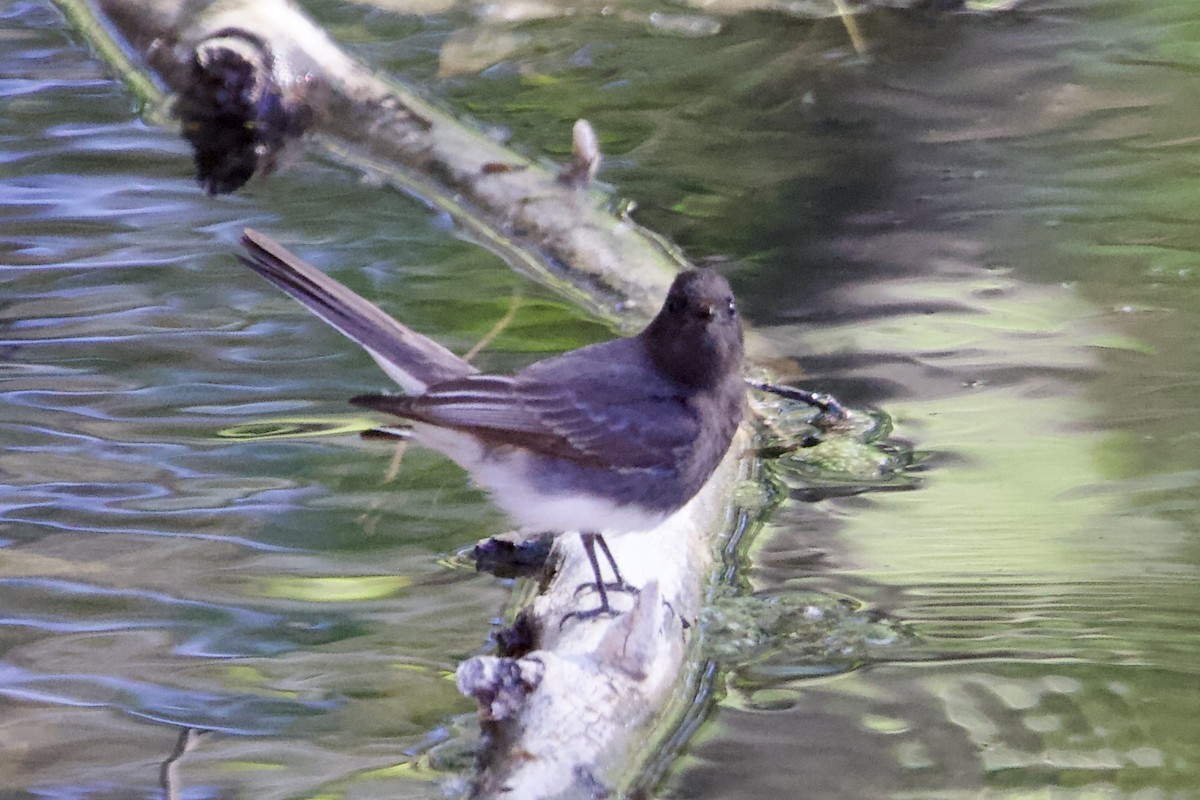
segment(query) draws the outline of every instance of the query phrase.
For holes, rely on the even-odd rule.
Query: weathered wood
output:
[[[652,531],[611,538],[609,544],[628,582],[640,588],[636,594],[614,592],[609,596],[620,615],[580,622],[568,615],[594,599],[578,594],[578,587],[591,582],[591,573],[577,535],[561,536],[556,540],[557,566],[552,582],[532,603],[536,649],[520,658],[476,657],[461,664],[457,676],[460,689],[479,700],[489,742],[476,779],[475,798],[590,798],[624,787],[646,754],[630,750],[654,737],[678,685],[697,633],[704,592],[709,583],[714,559],[713,540],[729,521],[729,495],[743,468],[743,452],[749,437],[739,436],[709,482],[691,502]]]
[[[194,114],[198,84],[219,82],[218,93],[246,92],[245,103],[263,116],[245,121],[246,131],[266,130],[271,141],[257,145],[264,162],[258,167],[269,171],[289,138],[304,130],[316,135],[323,146],[447,211],[471,234],[518,269],[555,288],[594,313],[628,330],[641,326],[655,310],[676,272],[687,264],[677,250],[624,215],[612,213],[613,197],[589,183],[590,165],[580,175],[524,157],[473,126],[461,122],[397,82],[385,80],[347,56],[314,23],[287,0],[224,0],[209,4],[164,0],[96,0],[98,7],[136,55],[149,65],[169,88],[188,101],[184,110]],[[200,116],[227,113],[225,109],[199,112]]]
[[[185,136],[199,136],[196,127],[211,123],[233,131],[214,149],[237,148],[251,161],[221,165],[207,188],[218,190],[237,181],[245,170],[266,172],[302,132],[343,157],[449,211],[461,225],[519,269],[549,283],[594,312],[625,327],[639,326],[659,304],[675,272],[685,264],[674,250],[627,218],[609,213],[610,197],[590,184],[599,155],[585,128],[576,128],[574,163],[561,171],[521,156],[392,82],[385,81],[345,55],[308,18],[284,0],[226,0],[208,5],[176,0],[94,0],[120,37],[181,99]],[[582,621],[566,616],[589,598],[576,596],[576,588],[591,578],[577,535],[557,538],[554,578],[528,611],[537,648],[517,661],[469,660],[460,672],[462,688],[479,699],[490,742],[476,780],[477,796],[523,798],[594,796],[603,788],[621,789],[649,754],[630,747],[649,738],[684,670],[713,561],[712,536],[728,515],[731,487],[744,465],[745,437],[739,437],[716,474],[693,501],[655,530],[614,539],[609,544],[637,595],[616,593],[613,600],[623,614]],[[101,36],[108,26],[93,26],[89,35]]]

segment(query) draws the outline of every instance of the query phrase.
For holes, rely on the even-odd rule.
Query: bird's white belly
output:
[[[476,482],[489,492],[494,502],[519,526],[533,532],[585,531],[608,534],[618,534],[651,530],[668,515],[658,512],[648,512],[635,505],[620,504],[583,492],[562,492],[548,493],[536,490],[529,453],[520,450],[486,449],[470,434],[420,423],[413,425],[415,439],[421,444],[445,454],[470,473]]]

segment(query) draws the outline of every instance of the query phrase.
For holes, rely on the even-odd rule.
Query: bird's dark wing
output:
[[[353,398],[355,404],[444,427],[468,431],[493,444],[514,444],[548,455],[611,469],[673,469],[700,432],[700,420],[679,388],[659,376],[638,358],[605,358],[626,348],[626,339],[543,361],[515,376],[475,375],[438,383],[422,395],[412,397],[375,395]]]

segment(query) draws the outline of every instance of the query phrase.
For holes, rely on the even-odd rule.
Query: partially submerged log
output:
[[[647,754],[631,751],[672,727],[665,715],[677,693],[686,660],[699,632],[699,617],[715,559],[713,542],[729,523],[729,495],[742,470],[747,437],[740,435],[706,486],[685,507],[651,531],[610,538],[610,546],[628,581],[640,590],[635,593],[614,593],[609,597],[621,613],[614,618],[580,621],[570,617],[571,612],[593,600],[576,592],[592,578],[577,535],[563,535],[556,540],[557,566],[553,579],[531,608],[534,649],[518,657],[478,656],[463,663],[457,671],[458,688],[477,699],[488,743],[475,782],[476,798],[592,798],[626,787]]]
[[[600,157],[588,126],[576,125],[574,162],[560,171],[522,156],[393,83],[384,81],[342,53],[309,19],[284,0],[229,0],[205,5],[179,0],[94,0],[136,57],[143,59],[178,96],[186,137],[208,141],[196,152],[208,190],[226,191],[253,173],[269,172],[301,135],[314,135],[322,145],[453,214],[458,223],[518,268],[550,284],[599,315],[627,328],[640,325],[660,302],[675,272],[685,264],[676,251],[625,217],[609,212],[610,198],[590,184]],[[628,580],[641,592],[612,598],[622,614],[583,621],[568,616],[589,598],[576,596],[576,587],[589,581],[590,569],[576,535],[561,535],[556,542],[555,576],[527,612],[535,649],[518,657],[478,658],[464,664],[458,676],[463,689],[480,701],[482,721],[491,741],[474,784],[479,797],[590,797],[624,787],[650,753],[630,746],[662,735],[662,712],[684,672],[713,562],[712,534],[729,516],[731,487],[745,466],[746,436],[740,436],[715,475],[691,503],[653,531],[618,538],[609,543]],[[108,25],[83,25],[93,37],[107,36]],[[64,0],[80,22],[86,7]]]
[[[590,183],[599,159],[589,129],[575,129],[575,161],[563,170],[523,156],[478,129],[458,120],[395,81],[384,80],[342,52],[308,17],[286,0],[223,0],[209,4],[167,0],[95,0],[97,6],[128,45],[178,96],[177,111],[183,116],[184,134],[196,144],[202,182],[211,191],[229,191],[254,172],[270,172],[302,133],[310,132],[338,156],[404,188],[452,215],[458,224],[516,268],[553,287],[597,315],[625,329],[638,328],[653,313],[676,272],[687,264],[678,251],[622,214],[612,213],[613,198]],[[105,36],[109,26],[91,25],[88,35]],[[77,20],[85,19],[77,0],[68,0]]]

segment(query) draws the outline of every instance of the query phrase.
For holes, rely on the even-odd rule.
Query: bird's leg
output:
[[[595,613],[599,614],[612,613],[608,600],[606,588],[595,551],[596,540],[599,539],[611,564],[613,559],[603,539],[599,534],[585,532],[580,535],[595,578],[594,586],[600,597],[600,606]]]
[[[599,544],[612,569],[615,579],[614,584],[609,584],[606,588],[637,593],[637,589],[626,582],[622,576],[614,558],[605,539],[602,534],[593,534],[594,541]],[[595,570],[596,560],[592,554],[592,562]],[[599,571],[596,570],[597,579],[599,580]]]
[[[581,584],[576,590],[576,594],[586,589],[596,589],[601,595],[603,600],[607,598],[607,591],[619,591],[637,594],[639,590],[624,580],[612,554],[602,534],[582,532],[580,535],[593,570],[595,581],[590,583]],[[598,560],[595,554],[595,543],[599,544],[615,576],[615,582],[604,582]]]
[[[582,584],[577,588],[576,593],[587,588],[594,588],[600,597],[600,607],[587,611],[574,611],[564,616],[560,622],[560,626],[570,618],[588,619],[603,615],[614,615],[618,613],[610,606],[608,598],[608,590],[627,591],[636,593],[637,589],[626,583],[621,575],[609,548],[601,534],[581,531],[580,536],[594,576],[594,582]],[[598,542],[615,575],[616,582],[605,584],[595,549],[596,542]]]

